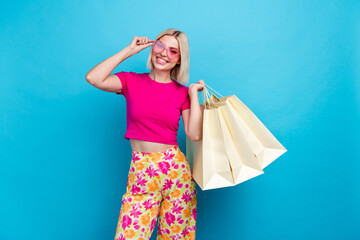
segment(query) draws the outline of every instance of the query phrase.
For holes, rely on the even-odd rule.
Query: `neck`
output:
[[[163,83],[168,83],[173,81],[170,77],[170,71],[159,71],[159,70],[154,68],[149,75],[152,79],[158,82]]]

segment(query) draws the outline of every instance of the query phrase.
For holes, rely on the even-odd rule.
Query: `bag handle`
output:
[[[214,94],[216,96],[213,92],[210,91],[206,88],[208,87],[217,93],[222,97],[223,97],[223,96],[208,85],[209,84],[203,83],[205,84],[204,88],[202,92],[202,98],[203,104],[205,103],[205,110],[208,104],[210,107],[210,104],[208,100],[210,100],[213,102],[211,103],[215,104],[213,100],[214,99],[211,99],[211,94]],[[204,100],[205,97],[205,101]]]
[[[210,107],[210,101],[208,100],[211,100],[214,105],[214,103],[213,99],[211,99],[211,94],[210,94],[208,89],[205,86],[202,93],[203,97],[203,104],[205,104],[205,109],[207,109],[207,106]],[[205,97],[205,101],[204,99]]]
[[[204,82],[205,86],[206,86],[207,86],[215,92],[217,93],[222,97],[224,96],[222,95],[216,91],[207,84]],[[205,88],[206,88],[207,87],[205,87]],[[215,94],[214,93],[214,95],[215,95]]]

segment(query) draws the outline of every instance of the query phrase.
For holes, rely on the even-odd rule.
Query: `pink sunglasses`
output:
[[[166,51],[168,56],[170,60],[177,58],[180,54],[179,50],[175,48],[171,47],[165,48],[167,47],[161,42],[162,41],[156,40],[153,44],[152,48],[155,53],[161,53],[166,48],[167,51]]]

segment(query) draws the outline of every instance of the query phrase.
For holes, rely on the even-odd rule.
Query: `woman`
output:
[[[127,185],[127,191],[122,198],[122,204],[115,236],[115,240],[130,239],[149,239],[153,231],[158,217],[158,230],[157,239],[195,239],[197,194],[195,181],[192,177],[189,164],[184,154],[179,148],[176,139],[180,116],[182,115],[185,132],[188,138],[194,141],[200,141],[202,137],[202,112],[197,95],[198,91],[202,91],[204,87],[203,79],[189,86],[181,85],[188,83],[189,69],[189,48],[188,39],[185,33],[175,29],[167,29],[159,34],[155,40],[150,40],[146,37],[135,37],[128,46],[118,53],[102,62],[89,71],[86,76],[86,80],[92,85],[102,90],[122,95],[126,98],[127,110],[127,130],[124,138],[129,139],[132,149],[132,156]],[[152,46],[147,65],[151,73],[121,72],[110,74],[121,62],[151,45]]]

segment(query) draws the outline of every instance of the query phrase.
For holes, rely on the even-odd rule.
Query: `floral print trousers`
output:
[[[152,153],[132,151],[132,158],[128,177],[127,190],[122,199],[122,205],[116,230],[115,240],[135,239],[142,240],[148,240],[151,236],[158,217],[158,227],[157,240],[161,239],[168,240],[188,239],[195,240],[196,216],[197,210],[196,206],[197,200],[196,184],[191,174],[190,166],[186,157],[176,144],[172,147],[160,152],[152,152]]]

